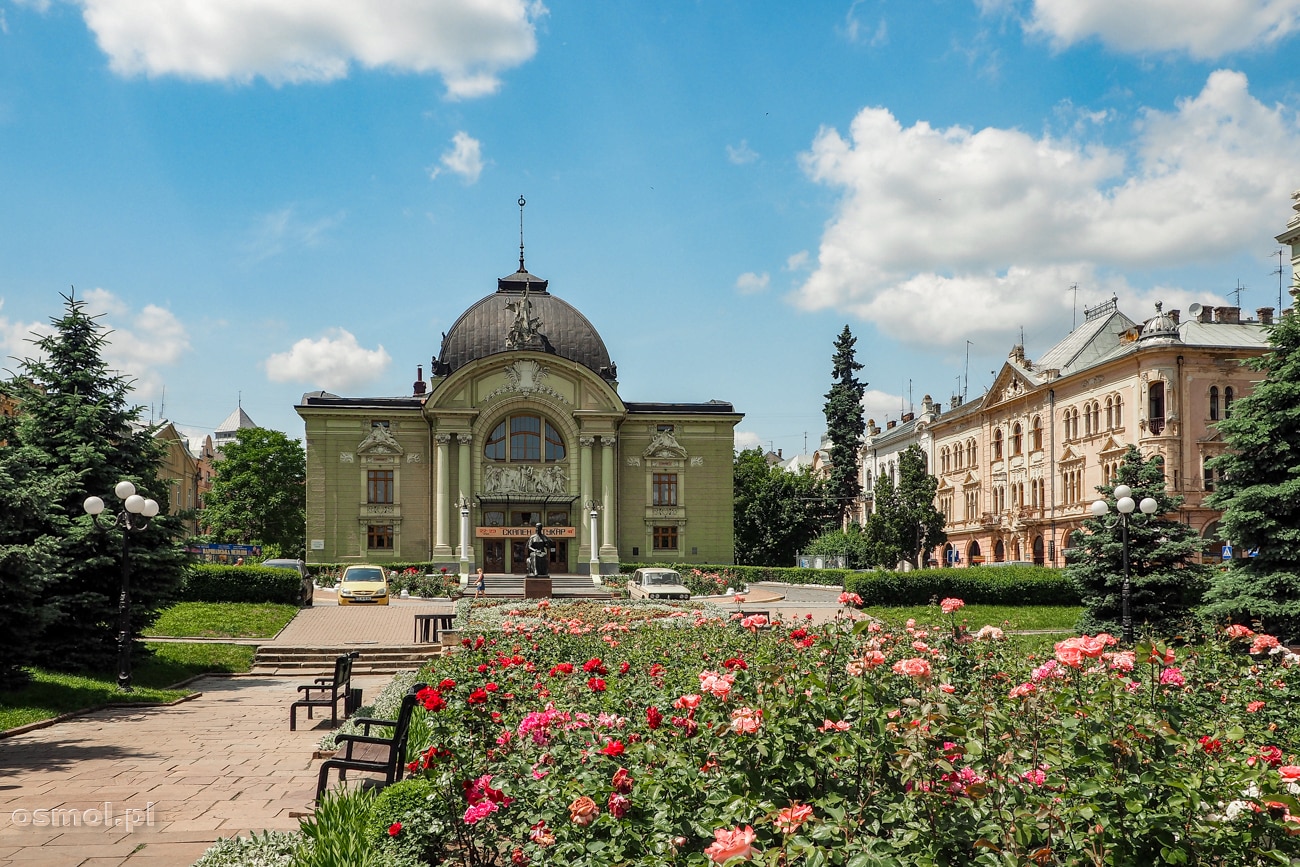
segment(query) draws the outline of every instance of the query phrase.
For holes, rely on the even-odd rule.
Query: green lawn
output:
[[[1071,633],[1083,609],[1077,606],[997,606],[972,604],[961,608],[955,614],[958,623],[964,623],[972,632],[987,624],[997,626],[1007,630],[1050,630]],[[863,611],[891,625],[902,626],[909,619],[915,619],[919,626],[950,625],[953,616],[943,614],[936,605],[899,607],[866,607]]]
[[[213,672],[240,672],[250,670],[255,647],[221,644],[149,643],[152,655],[135,659],[133,669],[133,691],[125,694],[117,689],[115,673],[95,675],[71,675],[31,669],[32,681],[22,689],[0,693],[0,731],[74,711],[114,702],[169,702],[183,697],[193,690],[166,688],[195,675]]]
[[[154,637],[231,638],[272,638],[292,619],[299,609],[295,605],[263,603],[219,603],[181,602],[165,610],[153,626],[146,631],[146,635]]]

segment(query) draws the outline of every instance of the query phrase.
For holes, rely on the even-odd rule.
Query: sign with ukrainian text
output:
[[[517,539],[525,540],[532,537],[535,531],[533,527],[485,527],[481,526],[476,528],[475,532],[476,538],[494,538]],[[554,526],[544,528],[545,535],[550,538],[575,538],[577,534],[574,526]]]

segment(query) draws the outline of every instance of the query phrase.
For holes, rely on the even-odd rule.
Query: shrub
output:
[[[190,566],[185,576],[180,597],[182,601],[213,602],[237,602],[297,604],[302,590],[302,580],[297,570],[250,566],[236,566],[213,564],[195,564]]]
[[[254,834],[250,837],[237,837],[217,840],[195,863],[193,867],[292,867],[304,845],[304,838],[298,833],[279,831],[268,831],[260,835]]]
[[[925,605],[944,598],[955,597],[963,599],[969,604],[1012,605],[1080,605],[1079,589],[1060,570],[1045,567],[1027,566],[986,567],[959,569],[931,569],[902,572],[879,571],[852,573],[845,583],[845,591],[857,593],[867,606]]]

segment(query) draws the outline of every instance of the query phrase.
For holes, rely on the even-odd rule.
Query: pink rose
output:
[[[1280,777],[1287,782],[1295,782],[1300,781],[1300,766],[1292,765],[1283,765],[1277,769]]]
[[[951,614],[965,606],[964,600],[956,598],[946,598],[941,601],[940,605],[941,609],[944,614]]]
[[[600,813],[599,807],[590,797],[581,796],[569,804],[570,818],[574,824],[584,827],[589,825],[596,820]]]
[[[713,862],[721,864],[733,858],[749,859],[759,852],[753,846],[756,836],[750,825],[743,828],[729,829],[716,829],[714,842],[703,851]]]
[[[924,679],[930,677],[931,671],[929,662],[920,658],[911,658],[902,660],[893,665],[892,669],[895,673],[919,679]]]
[[[1266,702],[1261,700],[1249,702],[1246,706],[1247,712],[1254,713],[1260,710],[1265,706]]]
[[[755,734],[761,726],[762,711],[744,707],[732,711],[731,716],[732,721],[731,726],[734,731],[739,734]]]
[[[813,817],[813,810],[809,805],[796,803],[779,811],[774,820],[775,827],[783,834],[794,834],[802,824]]]

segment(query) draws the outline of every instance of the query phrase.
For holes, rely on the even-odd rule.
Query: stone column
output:
[[[454,555],[449,543],[450,533],[450,515],[453,505],[450,500],[450,433],[439,433],[435,435],[436,447],[436,489],[434,505],[436,533],[435,540],[434,556],[448,558]]]
[[[599,553],[602,560],[617,562],[617,547],[615,543],[614,532],[616,515],[615,480],[615,460],[616,438],[611,436],[602,437],[602,458],[601,499],[602,523]]]
[[[580,450],[579,471],[580,479],[580,503],[585,510],[592,501],[593,493],[593,472],[592,449],[596,441],[595,437],[589,436],[579,436]],[[584,526],[579,547],[579,561],[592,559],[595,553],[591,551],[592,540],[589,533]]]
[[[472,482],[471,468],[472,444],[473,438],[471,433],[457,433],[456,437],[458,448],[458,462],[457,509],[471,504]],[[460,558],[464,573],[461,578],[467,580],[469,575],[474,569],[474,554],[472,530],[467,524],[462,523],[460,534]]]

